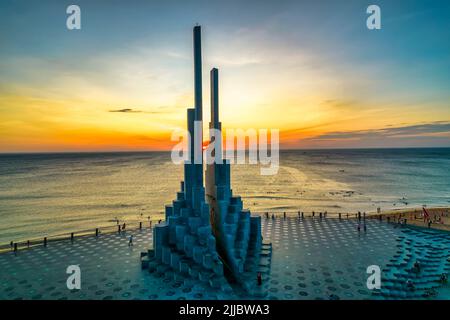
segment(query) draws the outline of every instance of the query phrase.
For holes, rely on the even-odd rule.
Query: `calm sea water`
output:
[[[171,202],[179,188],[179,182],[182,178],[182,166],[172,164],[169,153],[85,153],[81,154],[48,154],[0,155],[0,243],[112,225],[116,217],[122,220],[146,220],[149,215],[155,220],[162,216],[164,205]],[[425,205],[450,206],[450,149],[429,149],[339,150],[313,150],[281,151],[280,156],[280,168],[278,174],[271,176],[260,176],[260,167],[256,165],[232,165],[232,180],[233,192],[242,196],[246,207],[255,212],[276,211],[317,211],[340,212],[375,211],[378,206],[384,209],[401,208]]]

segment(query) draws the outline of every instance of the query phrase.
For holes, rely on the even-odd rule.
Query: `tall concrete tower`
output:
[[[263,272],[268,275],[270,268],[270,259],[263,261],[262,252],[261,220],[259,216],[251,216],[250,212],[244,209],[241,197],[232,195],[230,176],[230,162],[223,159],[222,146],[221,123],[219,119],[219,100],[218,69],[211,69],[211,114],[210,129],[216,129],[210,140],[214,142],[214,163],[208,163],[206,170],[206,193],[203,180],[202,119],[202,81],[201,58],[201,26],[195,26],[193,31],[194,49],[194,69],[195,107],[187,110],[187,125],[191,138],[189,159],[184,165],[185,177],[181,184],[181,188],[172,204],[165,207],[166,220],[154,226],[153,237],[154,249],[147,252],[142,262],[143,268],[148,268],[150,272],[158,272],[175,271],[177,279],[192,279],[211,286],[221,292],[231,292],[233,289],[228,281],[231,279],[252,295],[265,296],[267,288],[256,286],[256,272]]]
[[[196,114],[195,121],[202,121],[202,67],[201,44],[201,26],[195,26],[193,30],[194,54],[194,79],[195,101],[195,106]]]
[[[194,126],[195,128],[195,134],[190,136],[194,143],[191,145],[191,149],[194,148],[194,163],[193,167],[194,173],[194,184],[198,186],[203,186],[203,143],[202,106],[202,66],[201,43],[201,26],[198,25],[193,28],[194,70],[194,86],[195,122]]]
[[[219,94],[218,81],[219,83],[218,76],[218,70],[217,68],[213,68],[210,72],[211,90],[211,122],[214,128],[219,129],[221,129],[217,126],[219,125]]]
[[[211,214],[211,222],[213,234],[217,237],[221,232],[220,219],[219,215],[220,211],[218,207],[217,196],[217,187],[229,184],[230,183],[229,170],[223,165],[219,165],[223,163],[222,146],[221,122],[219,122],[219,110],[218,75],[218,68],[213,68],[210,72],[210,82],[211,112],[211,119],[209,124],[210,132],[210,147],[215,146],[211,153],[207,153],[207,157],[211,156],[213,158],[208,160],[206,167],[205,182],[205,186],[206,200],[210,206]]]

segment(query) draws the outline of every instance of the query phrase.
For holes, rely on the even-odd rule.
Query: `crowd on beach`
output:
[[[416,209],[412,211],[402,212],[392,212],[385,215],[387,219],[398,222],[396,224],[409,224],[417,226],[425,226],[429,228],[434,228],[439,229],[446,230],[450,231],[450,214],[449,209],[445,208],[439,209],[441,208],[427,209],[424,206],[421,211]]]

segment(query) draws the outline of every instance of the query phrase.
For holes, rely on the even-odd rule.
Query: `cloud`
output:
[[[138,110],[134,110],[129,108],[125,108],[124,109],[110,110],[109,112],[127,113],[140,113],[143,111]]]
[[[172,107],[160,106],[162,107],[153,108],[157,110],[153,110],[147,111],[142,110],[129,108],[125,108],[109,110],[108,112],[117,113],[136,113],[155,114],[161,114],[170,113],[170,109],[172,109],[176,107]]]
[[[344,109],[348,109],[351,110],[356,108],[360,108],[360,107],[362,103],[355,100],[350,100],[332,99],[328,99],[330,100],[325,100],[320,104],[322,105],[332,107],[340,110]]]
[[[175,59],[188,60],[190,59],[190,56],[188,56],[182,53],[174,51],[168,51],[165,53],[167,57]]]
[[[405,126],[389,127],[376,129],[353,131],[342,131],[326,133],[315,137],[305,139],[302,141],[321,141],[344,140],[358,140],[385,141],[389,139],[415,138],[417,139],[434,137],[437,138],[447,138],[450,142],[450,121],[438,121],[434,122],[422,124],[417,124]]]

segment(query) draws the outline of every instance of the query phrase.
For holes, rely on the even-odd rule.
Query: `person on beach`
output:
[[[283,212],[283,218],[286,219],[286,212]]]
[[[258,286],[261,286],[262,284],[262,277],[261,272],[258,272],[257,276],[257,280]]]
[[[126,223],[123,223],[122,228],[122,230],[125,230],[126,226]]]
[[[129,239],[129,243],[128,246],[133,246],[133,235],[130,235]]]
[[[361,227],[359,223],[358,222],[357,228],[359,234],[361,230]]]
[[[365,223],[364,222],[363,228],[365,234],[367,231],[367,227]]]

